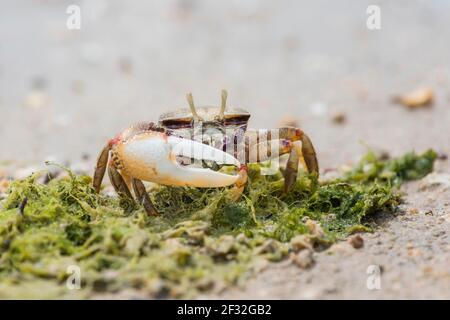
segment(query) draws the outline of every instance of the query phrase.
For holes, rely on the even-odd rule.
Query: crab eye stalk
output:
[[[222,90],[221,93],[221,106],[218,117],[219,120],[223,120],[226,107],[227,97],[227,92],[226,90]]]
[[[192,93],[188,92],[190,93],[187,93],[186,98],[188,102],[191,112],[193,116],[194,121],[200,121],[201,119],[196,110],[195,107],[193,99]]]

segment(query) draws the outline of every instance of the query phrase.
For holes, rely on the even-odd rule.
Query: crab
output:
[[[98,157],[93,179],[93,188],[99,193],[104,175],[107,169],[111,183],[118,194],[132,199],[131,189],[133,190],[137,201],[142,204],[148,214],[157,215],[158,213],[150,198],[142,181],[146,181],[169,186],[184,186],[204,188],[234,186],[231,190],[231,197],[235,200],[239,199],[247,182],[247,163],[258,163],[273,159],[285,154],[289,154],[284,172],[284,192],[288,192],[297,179],[299,164],[301,162],[309,173],[319,175],[319,168],[315,150],[310,139],[299,127],[285,127],[271,130],[267,129],[247,129],[250,113],[243,109],[227,107],[227,92],[222,90],[220,106],[195,107],[191,92],[186,95],[189,107],[166,113],[160,116],[157,124],[150,122],[142,122],[128,128],[106,143]],[[228,174],[218,171],[221,167],[231,165],[237,168],[237,174]]]

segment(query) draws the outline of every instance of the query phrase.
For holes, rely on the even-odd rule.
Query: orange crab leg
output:
[[[232,189],[231,192],[231,199],[234,201],[238,201],[241,196],[243,192],[248,180],[247,167],[246,165],[242,165],[240,168],[238,175],[238,179],[236,180],[235,185]]]
[[[98,156],[96,165],[93,178],[93,184],[94,190],[98,193],[100,190],[102,181],[107,167],[110,149],[111,147],[109,142],[101,151]]]
[[[276,136],[273,136],[272,131],[264,129],[256,130],[247,130],[245,144],[246,156],[246,160],[250,159],[249,154],[256,149],[257,155],[258,153],[257,162],[266,160],[278,155],[289,153],[289,157],[284,174],[285,180],[285,191],[287,192],[296,181],[299,163],[302,162],[309,173],[319,174],[319,168],[315,150],[310,139],[301,129],[293,127],[284,127],[277,130]],[[274,147],[271,146],[274,139],[280,139],[286,147],[280,149],[278,153],[271,157],[269,150]],[[257,144],[253,144],[256,139]],[[288,146],[285,142],[289,142]]]
[[[122,176],[117,170],[114,165],[109,164],[108,169],[108,173],[111,183],[116,191],[119,195],[129,197],[127,198],[133,199],[129,188],[126,182]]]
[[[151,200],[148,194],[142,181],[137,179],[132,179],[132,184],[134,192],[138,200],[138,201],[144,208],[149,215],[155,216],[159,215],[158,211],[156,209],[151,201]]]

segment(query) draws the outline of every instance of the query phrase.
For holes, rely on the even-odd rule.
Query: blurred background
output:
[[[262,1],[252,0],[206,1],[192,0],[148,1],[91,0],[85,1],[27,0],[0,0],[0,161],[41,163],[46,159],[75,163],[85,160],[92,168],[97,153],[108,139],[133,122],[157,120],[160,113],[186,105],[185,94],[191,90],[197,105],[219,104],[221,88],[228,89],[230,105],[245,108],[252,113],[251,126],[257,128],[273,128],[286,123],[297,123],[312,137],[323,169],[354,161],[366,152],[366,145],[398,155],[413,148],[420,151],[430,147],[449,153],[450,95],[450,18],[450,2],[445,0],[423,1],[400,0],[396,1]],[[395,97],[423,87],[430,88],[434,102],[431,107],[410,109],[391,100]],[[377,4],[381,10],[381,30],[369,30],[366,25],[368,5]],[[66,26],[68,5],[78,5],[81,10],[81,30],[69,30]]]

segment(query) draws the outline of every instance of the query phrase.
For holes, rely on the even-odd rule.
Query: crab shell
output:
[[[210,106],[195,107],[200,119],[196,122],[200,122],[204,128],[217,127],[246,128],[250,117],[250,113],[243,109],[237,108],[233,108],[227,107],[222,118],[219,117],[220,107]],[[192,114],[191,110],[187,108],[182,108],[175,111],[165,113],[160,116],[159,121],[159,125],[166,128],[174,130],[181,129],[192,129],[195,123],[195,119]]]
[[[248,124],[250,113],[243,109],[237,108],[227,108],[224,112],[223,116],[220,116],[220,107],[208,106],[195,107],[198,118],[194,117],[191,110],[187,108],[182,108],[175,111],[162,114],[159,119],[159,126],[169,129],[183,137],[199,141],[224,151],[227,149],[227,145],[231,143],[238,144],[238,141],[242,140]]]

